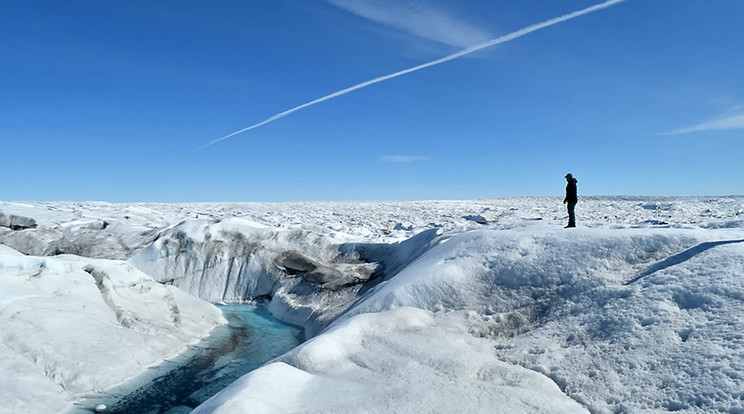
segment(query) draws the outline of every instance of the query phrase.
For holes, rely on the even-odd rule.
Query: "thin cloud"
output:
[[[744,129],[744,108],[740,107],[736,107],[724,115],[720,116],[708,121],[699,124],[660,134],[658,135],[675,135],[708,131]]]
[[[609,0],[602,3],[535,24],[523,28],[505,35],[466,48],[460,51],[435,60],[366,81],[332,93],[274,115],[258,123],[236,131],[203,145],[199,149],[204,148],[239,134],[249,131],[280,119],[295,112],[314,105],[381,82],[453,60],[499,44],[505,43],[542,29],[619,4],[628,0]]]
[[[457,47],[467,47],[484,41],[492,37],[489,33],[471,26],[467,23],[432,7],[424,2],[416,0],[411,1],[391,0],[326,0],[331,4],[366,19],[392,27],[422,38]]]
[[[420,161],[426,161],[431,159],[428,157],[421,156],[401,155],[387,155],[389,156],[384,156],[380,158],[381,161],[395,163],[408,163]]]

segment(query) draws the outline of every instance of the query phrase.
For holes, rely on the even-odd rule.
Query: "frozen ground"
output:
[[[102,259],[124,259],[160,282],[176,286],[209,301],[259,300],[281,319],[303,325],[311,341],[244,377],[200,407],[196,412],[337,412],[548,412],[744,412],[744,197],[669,198],[611,197],[582,198],[577,209],[579,228],[564,230],[565,212],[559,198],[543,197],[464,201],[200,204],[185,205],[77,203],[0,203],[0,242],[29,255],[69,253]],[[3,341],[8,324],[2,319]],[[7,330],[18,336],[19,325]]]

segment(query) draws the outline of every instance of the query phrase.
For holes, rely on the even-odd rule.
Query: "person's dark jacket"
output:
[[[576,178],[572,178],[567,182],[566,191],[566,196],[563,202],[566,203],[578,203],[577,190],[577,182],[578,182]]]

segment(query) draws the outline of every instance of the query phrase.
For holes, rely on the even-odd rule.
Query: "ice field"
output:
[[[582,197],[577,208],[578,228],[565,230],[566,210],[556,196],[455,201],[151,204],[0,202],[0,329],[3,373],[0,402],[0,412],[64,412],[89,393],[110,387],[176,354],[225,322],[213,303],[257,302],[281,320],[304,327],[308,341],[240,379],[195,410],[199,413],[502,412],[527,413],[744,412],[744,197]]]

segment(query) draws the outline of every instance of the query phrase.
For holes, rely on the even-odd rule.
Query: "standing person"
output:
[[[563,201],[564,204],[567,204],[567,208],[569,217],[569,221],[567,226],[564,228],[571,228],[576,227],[575,220],[575,207],[578,201],[577,192],[577,178],[576,180],[570,172],[565,177],[567,181],[566,191],[566,195]]]

